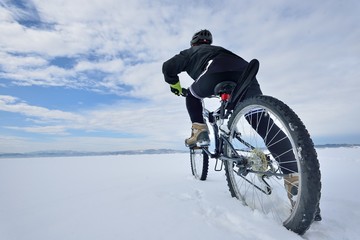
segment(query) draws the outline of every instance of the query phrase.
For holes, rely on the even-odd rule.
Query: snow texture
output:
[[[300,236],[287,230],[280,224],[242,205],[238,200],[231,198],[223,172],[212,171],[214,161],[210,167],[208,180],[204,182],[195,180],[191,174],[188,154],[134,155],[75,157],[0,159],[0,240],[79,240],[160,239],[184,240],[212,239],[273,240],[285,239],[348,240],[358,239],[360,235],[359,221],[360,217],[360,195],[357,185],[358,173],[360,166],[360,148],[317,149],[321,166],[323,186],[321,204],[323,221],[314,223],[304,236]]]

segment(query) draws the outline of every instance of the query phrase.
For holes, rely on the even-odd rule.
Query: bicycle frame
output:
[[[226,86],[230,82],[223,82],[223,85],[219,84],[214,88],[215,96],[219,96],[221,100],[221,104],[219,108],[212,112],[206,109],[203,102],[203,115],[213,127],[215,138],[215,150],[213,153],[208,150],[208,147],[201,147],[206,154],[211,158],[216,158],[217,160],[230,161],[239,166],[246,166],[247,160],[245,157],[240,155],[229,141],[230,130],[224,124],[224,120],[229,118],[236,105],[240,100],[253,79],[255,78],[259,68],[259,60],[253,59],[244,71],[238,82],[235,85],[231,86],[231,84]],[[237,133],[234,137],[251,149],[255,149],[255,147],[243,140]],[[224,148],[226,145],[226,148],[231,150],[230,156],[228,156],[229,152],[224,153]],[[183,89],[182,97],[187,95],[187,90]],[[267,172],[257,172],[265,175],[272,175]],[[217,161],[214,169],[217,171]],[[220,170],[222,169],[222,165]],[[252,172],[256,172],[251,170]]]
[[[226,106],[228,102],[230,95],[225,93],[220,95],[221,100],[221,104],[219,108],[212,112],[205,108],[204,100],[203,103],[203,115],[208,121],[212,126],[214,133],[215,139],[215,147],[214,152],[209,151],[208,147],[202,147],[202,150],[211,158],[216,158],[215,171],[222,171],[223,162],[218,170],[218,160],[224,161],[228,161],[232,162],[238,166],[243,166],[246,171],[254,173],[261,174],[265,176],[271,176],[282,177],[285,175],[280,173],[258,171],[252,170],[246,170],[246,166],[248,162],[247,158],[239,154],[229,140],[230,131],[224,123],[224,120],[228,118],[231,115],[232,111],[226,110]],[[240,136],[234,136],[238,140],[251,149],[256,149],[252,145],[243,140]],[[224,152],[224,146],[231,150],[231,156]],[[263,181],[267,184],[264,178]],[[243,172],[239,172],[240,175]]]
[[[226,161],[230,161],[235,163],[238,165],[245,165],[247,162],[246,158],[238,154],[236,150],[233,146],[228,139],[230,132],[226,125],[224,125],[224,120],[228,118],[231,113],[230,111],[226,111],[226,105],[228,100],[231,95],[224,93],[220,95],[221,101],[220,108],[212,112],[205,108],[203,101],[204,108],[203,115],[208,121],[212,126],[214,132],[215,138],[215,149],[213,153],[208,150],[207,146],[202,148],[207,155],[211,158],[214,158],[218,160]],[[228,156],[223,152],[225,145],[230,148],[233,156]],[[222,164],[220,169],[217,169],[218,162],[216,162],[215,171],[222,171]]]

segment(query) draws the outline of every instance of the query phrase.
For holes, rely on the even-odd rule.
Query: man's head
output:
[[[212,35],[210,31],[205,29],[206,30],[201,30],[197,32],[193,35],[191,42],[190,40],[190,45],[193,46],[203,44],[212,44]]]

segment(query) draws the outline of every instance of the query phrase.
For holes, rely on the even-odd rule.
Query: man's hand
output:
[[[180,81],[176,82],[178,83],[172,84],[170,85],[171,93],[172,91],[175,95],[180,96],[182,93],[182,88],[180,84]]]

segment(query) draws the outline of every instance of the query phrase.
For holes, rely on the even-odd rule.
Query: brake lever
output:
[[[189,90],[185,88],[182,88],[182,91],[181,96],[186,97],[188,96],[188,92]]]

